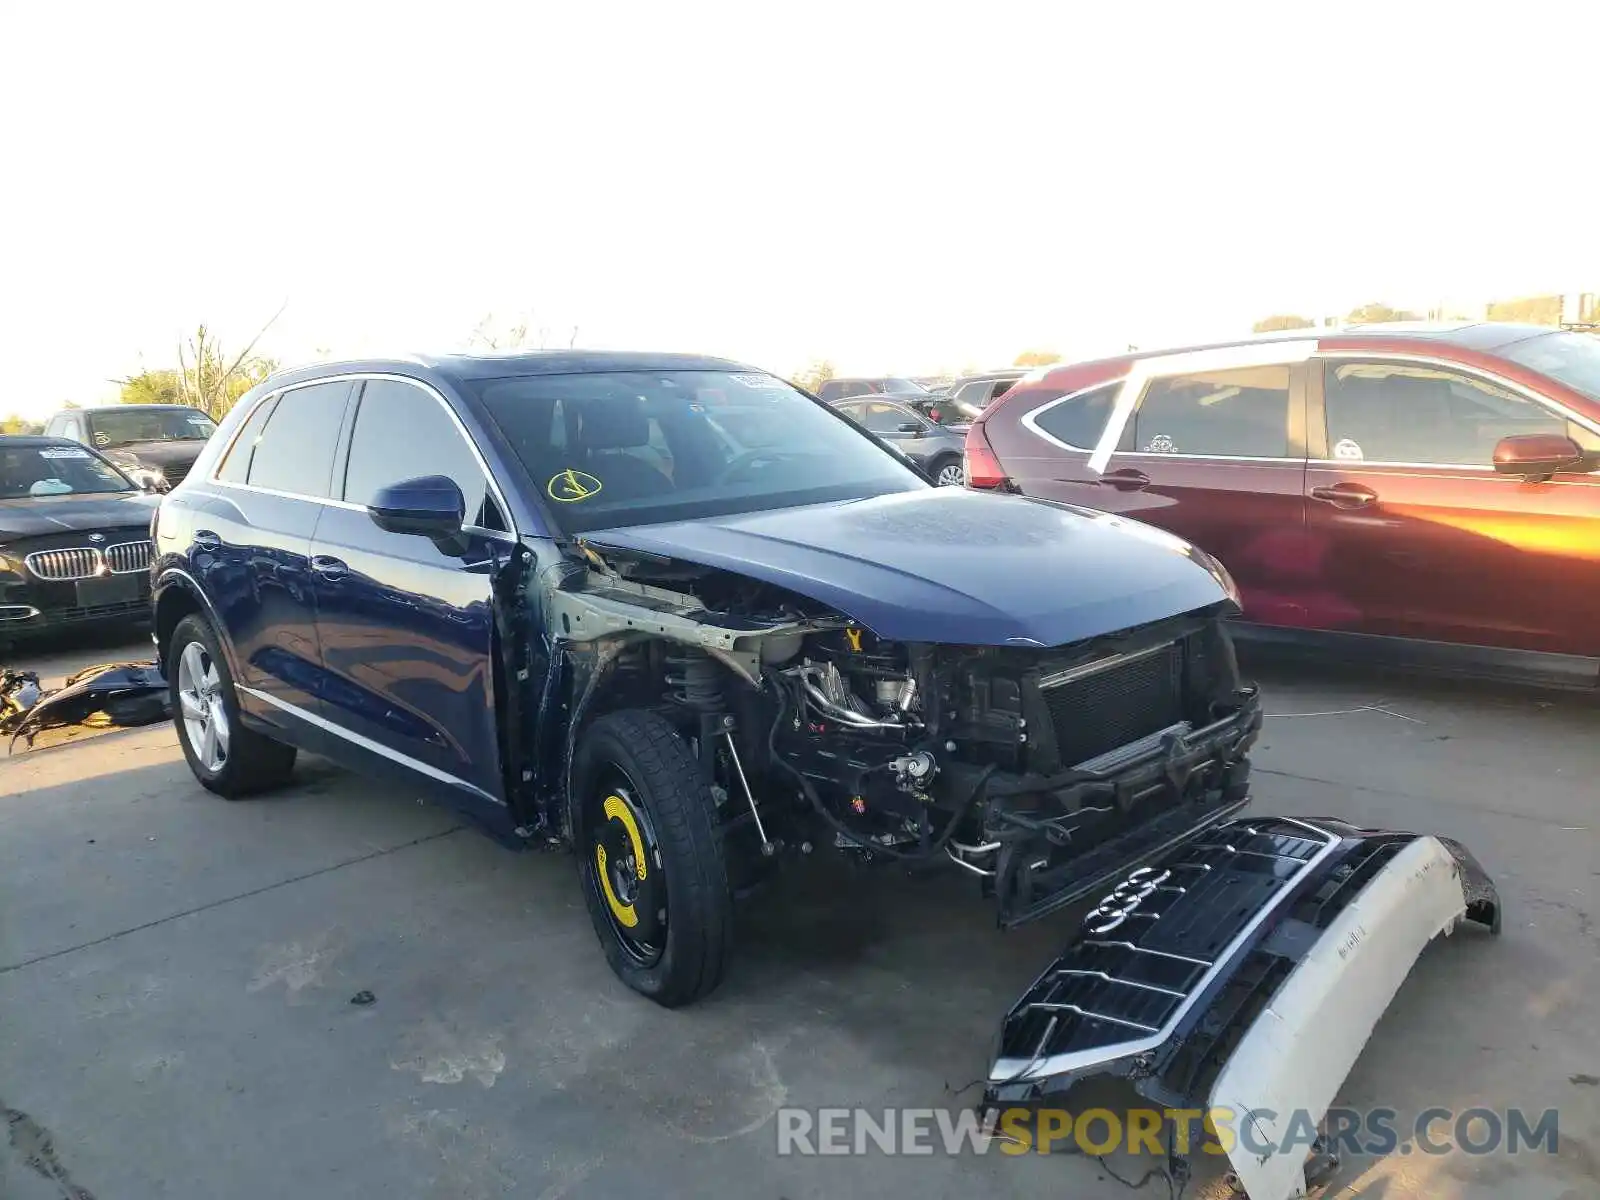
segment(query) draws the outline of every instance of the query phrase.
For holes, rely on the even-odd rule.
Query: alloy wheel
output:
[[[216,664],[200,642],[189,642],[180,656],[178,676],[178,699],[187,740],[198,761],[207,772],[218,773],[227,761],[229,738],[229,726],[222,695],[222,681]]]

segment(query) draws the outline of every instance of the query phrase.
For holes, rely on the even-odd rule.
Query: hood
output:
[[[115,462],[125,462],[130,459],[145,467],[163,468],[176,464],[191,466],[207,443],[204,439],[160,440],[133,442],[101,449],[101,453]]]
[[[1230,600],[1231,582],[1209,557],[1171,535],[1120,517],[1013,496],[939,487],[857,501],[594,532],[583,539],[603,551],[608,546],[715,567],[782,587],[834,608],[888,640],[998,646],[1056,646],[1114,632]]]
[[[68,532],[132,527],[142,531],[148,528],[151,516],[161,497],[148,493],[132,491],[123,493],[88,494],[28,497],[0,500],[0,541]]]

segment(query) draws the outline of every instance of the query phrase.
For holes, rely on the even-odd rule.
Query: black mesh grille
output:
[[[1081,679],[1044,689],[1043,696],[1052,720],[1061,762],[1072,767],[1183,720],[1183,643],[1173,642],[1152,653]]]
[[[1033,986],[1008,1017],[1004,1027],[1002,1058],[1036,1060],[1059,1054],[1115,1055],[1119,1046],[1162,1031],[1201,988],[1210,971],[1263,910],[1272,907],[1304,875],[1315,855],[1328,843],[1323,835],[1283,819],[1226,824],[1130,879],[1147,880],[1150,889],[1121,922],[1106,930],[1104,917],[1092,910],[1076,943]],[[1105,903],[1113,910],[1119,907],[1115,892]]]
[[[1413,839],[1404,835],[1363,842],[1358,850],[1313,892],[1302,898],[1295,908],[1293,916],[1319,929],[1327,929],[1332,922]]]

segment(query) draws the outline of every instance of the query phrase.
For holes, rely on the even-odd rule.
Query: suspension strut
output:
[[[725,672],[719,664],[703,651],[689,647],[673,649],[666,657],[666,680],[671,698],[699,715],[700,727],[699,745],[702,765],[710,777],[714,772],[716,739],[720,737],[726,746],[732,767],[756,828],[764,858],[776,854],[776,847],[768,838],[734,738],[735,717],[726,710],[724,690]]]

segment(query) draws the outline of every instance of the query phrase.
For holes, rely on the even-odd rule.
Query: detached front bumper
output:
[[[1320,1122],[1380,1017],[1427,943],[1465,918],[1499,932],[1501,904],[1492,882],[1463,846],[1436,837],[1358,829],[1338,821],[1266,818],[1230,821],[1128,875],[1086,916],[1078,936],[1007,1015],[985,1095],[986,1108],[1041,1104],[1091,1076],[1122,1076],[1159,1107],[1224,1110],[1253,1127],[1250,1139],[1234,1139],[1227,1156],[1249,1200],[1281,1200],[1304,1192],[1304,1146],[1260,1154],[1261,1146],[1295,1146],[1283,1127],[1296,1118]]]

